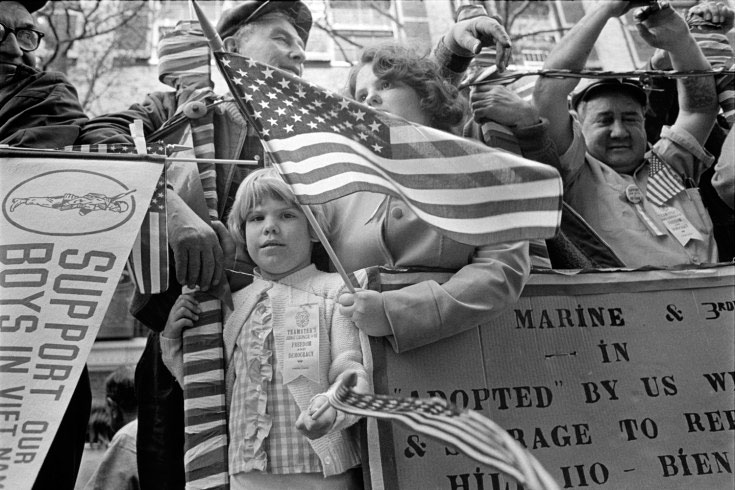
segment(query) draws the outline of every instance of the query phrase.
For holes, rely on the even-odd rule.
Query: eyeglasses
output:
[[[0,43],[5,42],[9,34],[12,33],[15,35],[19,48],[25,52],[30,52],[35,50],[39,47],[40,41],[44,36],[43,32],[30,28],[25,28],[11,29],[0,22]]]

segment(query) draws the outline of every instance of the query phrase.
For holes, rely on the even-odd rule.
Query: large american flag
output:
[[[439,398],[411,398],[374,394],[364,394],[353,391],[354,381],[354,374],[344,377],[330,388],[327,393],[328,403],[335,408],[351,414],[395,421],[419,433],[451,445],[464,454],[480,463],[500,471],[513,478],[530,490],[558,490],[558,485],[538,461],[503,429],[492,421],[475,411],[458,408],[446,400]]]
[[[402,198],[418,217],[452,239],[471,245],[479,245],[516,240],[553,237],[560,223],[562,186],[559,175],[555,169],[448,133],[412,123],[375,110],[309,83],[289,73],[232,53],[215,53],[215,57],[237,103],[260,134],[265,151],[303,204],[319,204],[359,191],[379,192]]]

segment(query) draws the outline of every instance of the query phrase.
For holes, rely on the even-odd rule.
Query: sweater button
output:
[[[403,216],[403,211],[400,207],[396,207],[392,209],[391,213],[393,218],[397,220],[401,219]]]

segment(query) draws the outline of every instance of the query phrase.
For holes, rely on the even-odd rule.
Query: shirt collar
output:
[[[312,263],[301,269],[292,273],[289,275],[275,281],[263,278],[261,273],[259,267],[255,267],[253,271],[256,280],[276,283],[280,284],[293,285],[313,275],[317,271],[316,266]]]

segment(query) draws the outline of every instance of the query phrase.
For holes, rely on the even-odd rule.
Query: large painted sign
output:
[[[384,342],[374,342],[376,391],[407,396],[441,396],[460,406],[479,410],[505,428],[542,463],[562,488],[735,489],[735,265],[716,268],[675,271],[639,271],[565,275],[533,275],[519,303],[491,323],[418,350],[396,355]],[[459,454],[451,449],[400,427],[380,423],[369,442],[372,488],[403,488],[492,490],[521,488],[514,481]]]
[[[95,155],[84,159],[68,153],[1,150],[0,155],[0,398],[0,488],[13,489],[31,488],[68,404],[105,314],[163,168],[162,160],[146,160],[139,157]]]

